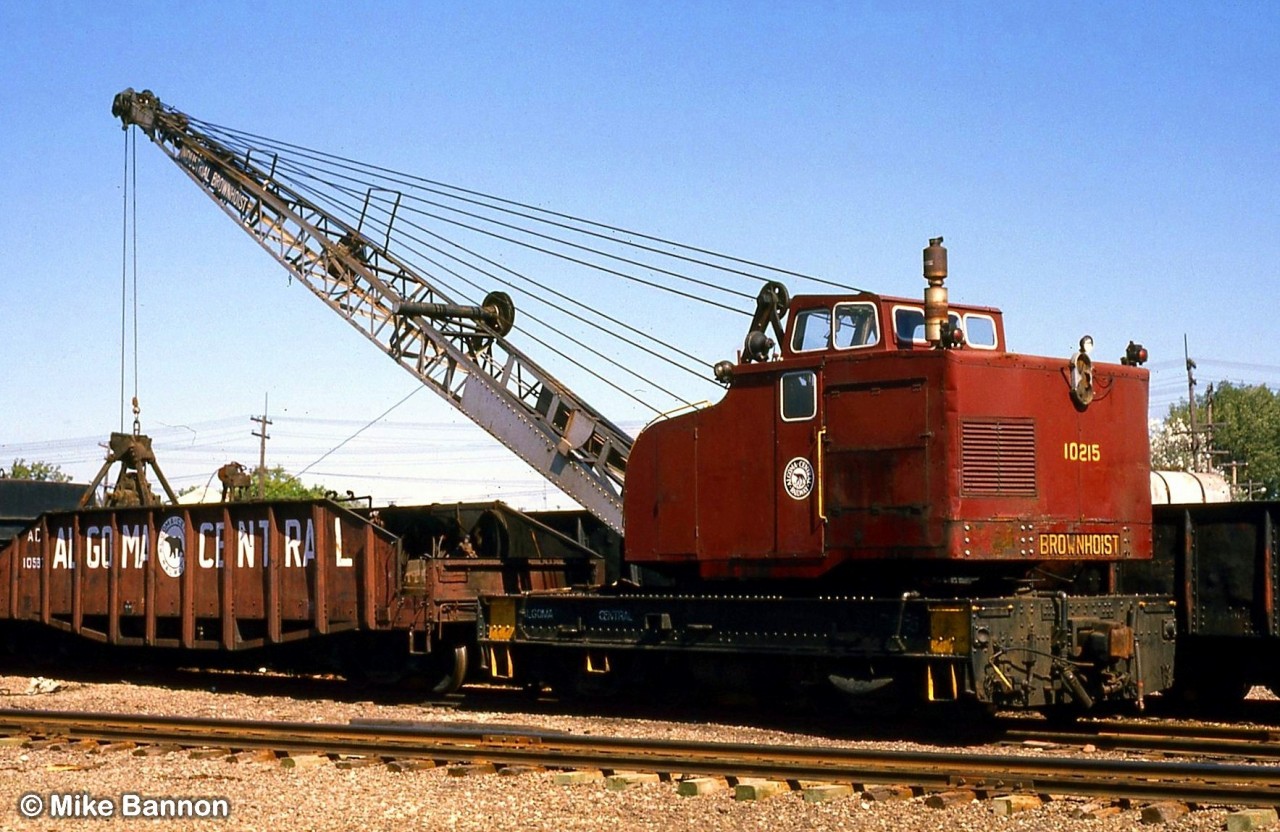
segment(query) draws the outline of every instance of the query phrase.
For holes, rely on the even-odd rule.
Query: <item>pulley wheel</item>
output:
[[[495,314],[497,320],[489,323],[490,328],[494,330],[499,336],[506,336],[513,328],[515,317],[515,306],[510,296],[504,292],[495,291],[489,293],[483,300],[482,307]]]

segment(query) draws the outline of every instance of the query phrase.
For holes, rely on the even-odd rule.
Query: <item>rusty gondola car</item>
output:
[[[45,513],[0,552],[0,617],[12,624],[30,624],[120,648],[176,649],[238,655],[258,651],[248,661],[383,677],[427,673],[430,688],[455,689],[467,675],[479,594],[597,583],[603,578],[603,559],[571,536],[501,503],[353,510],[328,500],[95,508]],[[566,519],[549,513],[544,519],[564,526]],[[306,640],[303,650],[288,649]]]

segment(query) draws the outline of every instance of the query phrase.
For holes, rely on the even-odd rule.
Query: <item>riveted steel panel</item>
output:
[[[7,618],[40,622],[90,638],[117,644],[145,644],[235,650],[345,629],[376,627],[401,587],[397,537],[356,514],[325,500],[118,509],[101,509],[45,514],[0,553],[0,573],[5,579],[4,612]]]

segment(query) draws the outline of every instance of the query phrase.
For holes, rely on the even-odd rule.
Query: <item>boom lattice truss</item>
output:
[[[356,223],[346,221],[317,206],[276,178],[277,154],[235,150],[193,126],[189,117],[161,103],[153,93],[129,90],[116,95],[112,110],[125,126],[137,126],[205,193],[299,281],[412,374],[486,430],[587,510],[619,532],[623,530],[622,491],[632,439],[504,339],[513,311],[487,305],[483,308],[460,306],[369,235]]]

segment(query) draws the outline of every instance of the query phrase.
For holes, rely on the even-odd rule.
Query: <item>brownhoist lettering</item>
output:
[[[1120,551],[1120,538],[1118,534],[1095,533],[1048,533],[1039,535],[1039,555],[1044,556],[1093,556],[1110,557],[1118,555]]]

